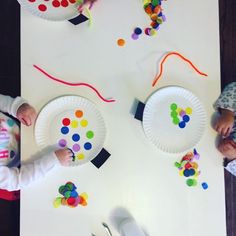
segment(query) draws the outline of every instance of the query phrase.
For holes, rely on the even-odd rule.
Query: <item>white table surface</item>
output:
[[[71,94],[83,96],[94,102],[103,115],[108,132],[104,146],[112,155],[99,170],[90,163],[74,168],[60,168],[50,173],[47,178],[26,189],[21,191],[21,236],[62,236],[69,235],[90,236],[92,232],[97,236],[107,235],[100,222],[108,223],[114,236],[118,234],[111,220],[112,212],[118,207],[124,207],[130,212],[149,236],[176,236],[189,235],[194,236],[205,235],[226,236],[224,181],[222,158],[215,146],[216,134],[210,126],[210,121],[213,110],[212,105],[220,93],[219,27],[218,0],[210,0],[202,2],[191,0],[167,1],[162,3],[167,20],[161,27],[157,37],[149,37],[144,34],[135,42],[130,36],[135,26],[146,27],[150,22],[142,7],[142,1],[130,0],[109,1],[99,0],[92,10],[93,24],[89,29],[87,23],[75,26],[67,22],[50,22],[36,17],[21,9],[21,93],[38,111],[50,100],[60,95]],[[168,85],[178,85],[190,90],[199,97],[207,112],[208,124],[202,139],[196,147],[202,156],[199,162],[201,173],[199,182],[206,181],[210,187],[205,191],[199,186],[192,188],[186,186],[184,177],[180,177],[173,163],[182,157],[178,155],[168,155],[160,151],[148,141],[144,134],[141,123],[133,118],[131,111],[135,98],[145,102],[154,91]],[[79,192],[87,192],[89,196],[87,207],[79,206],[73,209],[67,207],[53,208],[53,201],[58,195],[58,187],[70,180],[77,185]],[[163,76],[154,88],[150,87],[157,70],[157,63],[167,51],[177,51],[194,62],[199,69],[209,74],[207,78],[198,75],[186,64],[177,58],[169,58],[165,65]],[[32,63],[40,66],[52,75],[70,82],[86,82],[95,86],[104,97],[117,99],[115,103],[103,103],[93,91],[84,87],[70,87],[53,82],[32,67]],[[26,160],[39,151],[34,138],[33,127],[29,128],[22,127],[22,159]],[[119,38],[127,40],[124,48],[118,47],[115,41]]]

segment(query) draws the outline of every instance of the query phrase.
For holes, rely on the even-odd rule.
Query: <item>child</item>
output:
[[[23,124],[27,126],[33,125],[36,118],[36,113],[33,107],[30,106],[25,100],[20,97],[14,99],[10,96],[0,95],[0,118],[0,199],[15,200],[19,198],[19,191],[15,191],[27,186],[36,180],[45,176],[52,169],[60,164],[64,166],[68,165],[72,157],[71,151],[67,149],[61,149],[48,153],[41,158],[29,164],[22,164],[20,170],[18,167],[20,163],[19,152],[19,127],[13,119],[1,112],[7,113],[15,117]]]
[[[218,148],[221,153],[226,157],[225,162],[225,168],[231,173],[236,176],[236,118],[235,120],[236,112],[236,82],[233,82],[228,85],[227,85],[218,99],[214,105],[215,108],[219,110],[220,115],[216,122],[215,126],[214,127],[221,137],[220,144],[219,142]]]

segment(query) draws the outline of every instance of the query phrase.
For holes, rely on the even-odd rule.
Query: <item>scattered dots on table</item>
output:
[[[179,124],[180,121],[178,117],[174,117],[176,118],[173,118],[173,122],[175,125]]]
[[[84,145],[84,149],[86,150],[90,150],[92,148],[92,144],[90,142],[86,142]]]
[[[149,35],[151,36],[155,36],[157,33],[157,31],[156,30],[152,28],[150,31]]]
[[[70,196],[76,198],[78,195],[77,191],[73,190],[72,189]]]
[[[85,206],[87,205],[88,195],[87,193],[83,193],[79,195],[77,191],[76,192],[77,187],[71,182],[67,182],[66,184],[59,187],[59,193],[64,197],[58,197],[54,200],[53,205],[56,208],[60,207],[61,205],[64,206],[72,207],[73,208],[79,206],[77,205]]]
[[[74,205],[74,204],[76,200],[77,199],[73,197],[69,197],[67,200],[68,205]]]
[[[117,45],[122,47],[123,46],[125,45],[125,40],[123,39],[118,39],[117,41]]]
[[[162,19],[164,23],[166,21],[166,17],[163,13],[162,15]]]
[[[60,7],[61,3],[60,5],[60,1],[57,0],[53,0],[52,2],[52,6],[56,8],[59,7]]]
[[[58,197],[54,200],[53,205],[56,209],[57,208],[61,206],[61,202],[62,198],[60,197]]]
[[[171,117],[175,118],[176,116],[177,118],[178,113],[176,111],[172,111],[171,113]]]
[[[84,119],[82,120],[81,120],[80,124],[82,127],[86,127],[88,125],[88,121]]]
[[[187,124],[190,120],[190,116],[188,116],[192,113],[192,109],[188,107],[185,110],[179,107],[178,106],[176,103],[172,103],[171,105],[170,103],[170,116],[172,117],[172,121],[174,125],[177,125],[182,129],[186,127],[186,122]]]
[[[199,167],[197,162],[195,161],[198,160],[200,155],[199,154],[196,150],[195,148],[193,151],[189,152],[183,156],[179,162],[175,162],[175,167],[178,168],[179,172],[179,175],[186,178],[186,182],[187,186],[192,187],[193,187],[197,186],[198,180],[198,178],[201,172],[198,168]],[[204,189],[208,188],[208,185],[206,183],[202,183],[202,188]]]
[[[186,180],[186,184],[191,187],[194,186],[198,185],[197,184],[197,180],[195,179],[190,179],[192,178]]]
[[[71,123],[71,127],[73,128],[77,128],[79,123],[78,120],[72,120]]]
[[[204,190],[208,189],[208,184],[204,182],[202,183],[202,187]]]
[[[62,124],[65,126],[69,126],[70,124],[70,119],[69,118],[65,118],[62,120]]]
[[[58,142],[58,145],[63,148],[64,147],[66,147],[67,143],[68,142],[64,139],[60,139]]]
[[[151,35],[150,31],[151,33],[151,28],[145,28],[145,30],[144,31],[146,35],[150,36]]]
[[[78,153],[80,154],[76,154],[78,155],[76,156],[78,160],[81,160],[85,158],[85,155],[82,153]]]
[[[178,107],[176,103],[172,103],[170,106],[171,110],[175,111],[175,109],[176,111]]]
[[[194,162],[191,162],[191,166],[195,169],[198,169],[198,163]]]
[[[69,4],[67,0],[62,0],[61,2],[61,6],[64,7],[68,7]]]
[[[32,2],[30,3],[37,1],[35,0],[28,0],[30,2]]]
[[[73,134],[72,136],[72,140],[75,142],[78,142],[80,139],[80,135],[76,133],[77,134]]]
[[[158,30],[160,25],[165,21],[166,21],[166,17],[162,14],[162,9],[161,5],[162,1],[160,0],[146,0],[143,6],[144,10],[148,16],[149,16],[151,21],[150,26],[153,28],[150,28],[156,32],[151,32],[151,30],[146,30],[147,28],[145,30],[145,34],[150,36],[154,36],[155,35],[157,30]]]
[[[81,193],[80,196],[84,198],[86,200],[88,200],[88,194],[84,192],[85,193]]]
[[[83,115],[83,111],[79,110],[76,110],[75,115],[77,118],[81,118]]]
[[[183,110],[182,109],[179,113],[179,114],[183,119],[183,116],[187,115],[185,114],[187,113]]]
[[[180,129],[181,128],[185,128],[186,124],[184,121],[181,121],[179,124]]]
[[[74,144],[72,147],[73,151],[76,152],[80,151],[80,145],[78,144]]]
[[[137,40],[139,37],[140,36],[134,33],[131,35],[131,37],[133,40]]]
[[[134,30],[134,32],[137,36],[138,35],[142,34],[142,29],[138,27],[137,26]]]
[[[38,7],[39,10],[43,12],[45,12],[47,10],[47,6],[43,4],[40,4]]]
[[[149,17],[153,20],[151,21],[156,21],[158,17],[159,16],[155,13],[153,14]]]
[[[87,131],[86,136],[88,139],[92,139],[94,136],[94,132],[92,131]]]
[[[61,128],[61,133],[64,134],[68,134],[69,132],[69,128],[66,126],[65,126]]]
[[[184,115],[183,118],[184,123],[185,122],[189,122],[190,118],[188,115]]]

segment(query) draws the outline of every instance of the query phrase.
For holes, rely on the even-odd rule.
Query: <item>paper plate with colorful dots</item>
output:
[[[195,146],[200,140],[204,132],[206,123],[206,113],[201,103],[197,97],[189,91],[181,87],[174,86],[170,86],[161,89],[154,93],[148,100],[145,106],[143,116],[143,126],[145,133],[149,140],[153,143],[160,149],[165,152],[172,153],[181,153]]]
[[[55,148],[70,148],[74,154],[73,160],[71,163],[72,166],[83,164],[93,159],[102,149],[105,140],[106,130],[104,121],[100,112],[93,103],[86,99],[78,96],[63,96],[49,102],[40,112],[35,125],[35,136],[37,144],[42,148],[49,146],[55,146]]]
[[[68,20],[73,18],[79,15],[79,11],[77,9],[78,5],[80,5],[80,1],[76,0],[18,0],[18,1],[21,5],[21,6],[30,12],[34,15],[40,17],[44,19],[55,21],[59,21]]]

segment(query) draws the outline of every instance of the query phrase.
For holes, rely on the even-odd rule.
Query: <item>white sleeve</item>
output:
[[[229,162],[225,168],[228,172],[229,171],[232,175],[236,176],[236,160],[233,160]]]
[[[31,163],[26,164],[22,164],[21,168],[19,169],[15,167],[11,168],[10,168],[6,166],[0,166],[0,188],[3,189],[10,191],[18,190],[24,188],[28,186],[34,182],[41,179],[50,171],[56,167],[59,166],[59,162],[54,152],[50,152],[50,153],[35,161]]]
[[[25,103],[27,103],[28,102],[21,97],[19,97],[13,98],[9,96],[0,94],[0,111],[5,112],[15,117],[16,117],[17,111],[20,106]]]

